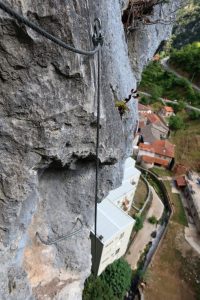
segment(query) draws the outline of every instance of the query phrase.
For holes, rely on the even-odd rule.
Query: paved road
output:
[[[177,77],[187,79],[188,81],[188,79],[181,75],[171,67],[170,67],[168,63],[169,57],[166,57],[161,60],[161,64],[167,71],[171,72],[177,76]],[[198,86],[194,84],[190,81],[190,83],[194,89],[195,89],[199,92],[200,92],[200,88]]]
[[[178,101],[176,100],[170,100],[163,98],[159,98],[157,99],[161,100],[164,105],[167,103],[172,103],[176,105],[178,105]],[[200,109],[187,104],[186,103],[186,108],[188,108],[192,110],[194,110],[200,112]],[[145,96],[151,97],[151,94],[144,92],[139,91],[139,93]]]

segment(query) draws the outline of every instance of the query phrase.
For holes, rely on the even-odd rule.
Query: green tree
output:
[[[170,129],[174,130],[178,130],[184,128],[184,124],[183,119],[179,116],[173,116],[171,117],[170,117],[169,121],[169,125]]]
[[[106,282],[99,277],[96,277],[96,278],[92,275],[86,280],[83,292],[83,300],[117,300],[117,299],[114,295],[112,290]]]
[[[130,288],[132,273],[131,269],[127,262],[122,258],[119,259],[112,264],[107,267],[100,277],[100,278],[108,284],[112,290],[115,296],[119,299],[124,299],[127,290]]]
[[[136,216],[135,219],[136,221],[134,227],[135,231],[137,232],[141,229],[143,228],[143,221],[144,221],[142,217],[140,216]]]
[[[148,105],[150,101],[147,97],[143,96],[142,98],[141,96],[140,103],[144,105]]]

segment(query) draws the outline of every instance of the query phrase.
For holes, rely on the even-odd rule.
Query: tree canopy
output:
[[[184,124],[183,119],[179,116],[174,116],[170,117],[169,121],[169,125],[170,129],[174,130],[178,130],[179,129],[184,128]]]
[[[173,50],[170,56],[170,62],[182,70],[186,72],[190,75],[190,80],[193,80],[200,77],[200,42],[194,42],[196,43],[189,44],[181,48],[180,50],[174,49]]]
[[[131,268],[126,261],[122,258],[115,261],[107,267],[103,273],[98,277],[95,278],[92,274],[86,281],[83,293],[83,300],[120,300],[124,299],[125,293],[129,290],[131,282],[132,274]]]
[[[86,280],[85,285],[85,287],[83,291],[83,300],[117,300],[117,299],[114,295],[112,290],[106,282],[99,277],[96,277],[96,278],[92,275]]]
[[[131,279],[132,273],[131,269],[127,262],[122,258],[119,259],[112,264],[107,267],[100,277],[104,281],[110,286],[114,294],[117,298],[118,299],[123,299],[127,290],[129,289],[131,283]]]

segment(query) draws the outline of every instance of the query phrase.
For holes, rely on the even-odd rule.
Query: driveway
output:
[[[135,239],[129,248],[129,250],[125,257],[126,261],[131,265],[132,270],[136,269],[137,267],[137,263],[142,253],[145,249],[146,245],[152,240],[151,233],[156,230],[156,225],[154,224],[150,224],[148,220],[148,218],[154,215],[158,220],[160,219],[162,215],[164,210],[164,206],[162,202],[158,196],[153,188],[151,187],[152,192],[153,194],[153,198],[152,203],[148,211],[146,218],[144,222],[143,227],[138,233]]]

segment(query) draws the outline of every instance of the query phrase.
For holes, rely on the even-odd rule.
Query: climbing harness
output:
[[[24,24],[32,29],[44,37],[69,51],[80,54],[89,56],[93,56],[98,52],[98,58],[97,69],[98,67],[97,76],[97,120],[96,143],[96,160],[95,193],[95,216],[94,220],[95,248],[95,259],[97,256],[97,246],[96,242],[97,236],[97,214],[98,192],[98,188],[99,166],[99,142],[100,120],[100,97],[101,75],[101,47],[103,46],[103,42],[104,38],[101,32],[101,22],[99,18],[94,19],[94,32],[92,38],[94,49],[90,50],[86,50],[78,49],[72,46],[67,44],[61,40],[47,32],[47,31],[43,29],[16,12],[1,1],[0,2],[0,8],[14,18],[19,22]],[[48,241],[43,240],[38,232],[36,232],[36,235],[44,245],[51,245],[63,240],[65,240],[80,232],[82,230],[83,224],[81,220],[78,217],[72,231],[78,222],[81,224],[80,228],[72,232],[62,236],[56,240]]]

